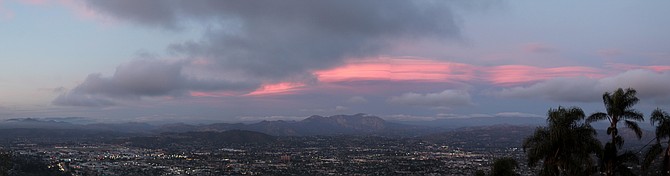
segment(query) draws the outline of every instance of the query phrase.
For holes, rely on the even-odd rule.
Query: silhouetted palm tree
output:
[[[599,162],[601,169],[605,175],[612,175],[635,176],[636,174],[630,169],[628,164],[633,163],[637,163],[638,159],[637,155],[633,152],[627,151],[619,155],[618,156],[618,151],[615,145],[610,142],[608,142],[605,146],[603,151],[598,154]]]
[[[618,149],[621,148],[624,142],[623,138],[619,135],[617,126],[620,121],[624,121],[625,126],[634,131],[639,140],[642,136],[642,132],[636,121],[644,121],[643,114],[632,108],[639,100],[636,96],[636,90],[629,88],[624,91],[621,87],[615,91],[611,93],[607,92],[603,94],[603,102],[606,109],[606,113],[601,112],[597,112],[588,117],[587,121],[588,123],[602,120],[607,120],[611,123],[607,130],[607,134],[611,136],[611,141],[606,144],[604,152],[599,155],[601,168],[605,175],[614,175],[617,171],[626,169],[618,168],[618,166],[622,166],[623,162],[634,160],[626,154],[618,155]]]
[[[643,168],[646,169],[651,165],[653,161],[661,157],[663,158],[661,170],[662,175],[670,175],[670,145],[666,146],[663,153],[663,146],[661,142],[662,139],[669,139],[666,143],[670,143],[670,115],[666,112],[660,109],[657,109],[652,112],[650,120],[652,125],[657,124],[655,133],[656,137],[656,143],[645,153],[645,157],[643,165]]]
[[[532,136],[527,137],[524,141],[523,146],[525,153],[526,151],[529,166],[534,167],[541,161],[543,165],[539,175],[589,175],[595,171],[595,167],[591,155],[600,152],[601,146],[600,142],[595,138],[596,132],[589,124],[579,122],[585,118],[584,112],[580,108],[576,107],[566,108],[560,107],[557,109],[550,109],[548,112],[548,126],[544,127],[538,127]]]

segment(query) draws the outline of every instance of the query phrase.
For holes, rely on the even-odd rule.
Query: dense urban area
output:
[[[512,157],[519,161],[523,160],[525,155],[518,146],[505,146],[520,140],[493,136],[486,130],[469,131],[467,130],[449,135],[431,135],[420,137],[389,137],[366,135],[353,135],[276,137],[249,131],[207,132],[198,132],[163,134],[158,137],[120,137],[108,139],[94,138],[64,139],[38,137],[26,139],[5,140],[4,151],[14,158],[32,158],[43,162],[45,166],[32,167],[47,167],[44,172],[66,175],[472,175],[477,170],[488,171],[494,158],[499,157]],[[495,130],[509,129],[520,134],[528,132],[529,127],[517,127],[497,126]],[[524,175],[533,175],[529,168],[521,166],[518,172]],[[222,134],[244,138],[243,140],[219,136]]]

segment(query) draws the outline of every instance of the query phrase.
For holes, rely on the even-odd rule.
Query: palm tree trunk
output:
[[[618,121],[616,117],[612,117],[614,118],[611,121],[611,129],[612,127],[611,135],[611,144],[614,150],[615,151],[611,154],[610,154],[612,158],[609,158],[609,160],[605,161],[605,167],[606,167],[605,171],[605,175],[608,176],[614,176],[615,174],[614,168],[615,164],[614,158],[618,153],[616,138],[618,136],[618,132],[617,125]],[[604,155],[608,155],[607,153]]]
[[[611,161],[607,161],[605,168],[606,166],[606,170],[604,174],[606,176],[614,176],[613,169],[613,165],[612,165],[613,163]]]

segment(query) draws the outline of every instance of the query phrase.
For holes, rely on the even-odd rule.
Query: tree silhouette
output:
[[[607,130],[607,134],[611,136],[611,140],[605,146],[605,150],[599,155],[601,167],[601,171],[606,175],[611,176],[620,171],[628,173],[628,169],[622,163],[634,161],[638,161],[634,154],[632,155],[627,152],[621,155],[618,155],[618,150],[623,146],[624,140],[618,133],[618,128],[617,126],[620,121],[623,121],[626,127],[634,131],[638,139],[642,137],[642,132],[636,121],[644,121],[643,114],[632,108],[639,100],[636,96],[636,90],[629,88],[624,91],[622,88],[618,88],[617,90],[611,93],[606,91],[602,96],[604,105],[606,109],[606,113],[602,112],[597,112],[588,117],[587,121],[588,123],[598,121],[607,120],[611,123]]]
[[[476,170],[478,171],[475,171],[474,175],[477,176],[486,176],[486,173],[485,172],[481,170]]]
[[[532,136],[527,137],[524,141],[523,148],[527,155],[528,165],[534,168],[541,160],[543,165],[541,168],[539,175],[589,175],[595,171],[595,166],[592,160],[592,154],[600,151],[601,145],[595,136],[597,132],[588,124],[579,122],[585,118],[584,112],[580,108],[576,107],[567,108],[559,107],[556,109],[549,109],[547,118],[548,126],[544,127],[538,127]]]
[[[667,145],[663,151],[663,146],[660,140],[667,139],[669,140],[665,143],[670,143],[670,115],[666,112],[660,109],[657,109],[652,112],[650,119],[652,125],[657,124],[655,132],[656,139],[656,143],[650,147],[645,154],[644,159],[643,165],[643,169],[648,169],[654,160],[663,157],[662,164],[660,170],[662,175],[670,175],[670,145]]]
[[[629,167],[628,163],[637,163],[638,159],[637,155],[633,152],[627,151],[619,155],[618,151],[616,146],[609,141],[605,146],[604,150],[598,154],[599,162],[601,169],[605,175],[617,175],[632,176],[636,175]]]
[[[517,175],[515,170],[518,166],[518,162],[512,158],[507,157],[503,157],[495,160],[492,167],[492,171],[491,175],[494,176],[513,176]]]

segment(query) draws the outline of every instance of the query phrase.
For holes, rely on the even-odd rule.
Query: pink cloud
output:
[[[662,72],[670,70],[670,66],[657,65],[653,66],[645,66],[622,64],[608,64],[606,68],[615,68],[615,70],[581,66],[549,67],[542,67],[523,65],[480,66],[454,62],[412,57],[377,57],[379,58],[353,59],[338,67],[325,70],[319,70],[313,72],[320,84],[311,84],[293,81],[268,84],[263,85],[259,88],[249,93],[228,91],[222,92],[207,92],[191,91],[190,95],[196,97],[256,96],[284,95],[304,92],[345,90],[349,92],[366,93],[373,93],[389,87],[375,84],[350,84],[348,83],[374,81],[438,83],[460,82],[468,84],[473,83],[480,83],[503,87],[515,87],[515,86],[536,84],[540,82],[557,79],[600,79],[617,74],[621,71],[640,69]],[[195,60],[194,64],[207,64],[207,60]],[[399,88],[405,90],[411,90],[411,86],[407,87]]]
[[[190,96],[195,97],[223,97],[234,96],[239,95],[239,93],[231,91],[217,91],[213,92],[195,91],[190,91],[189,94]]]
[[[338,82],[349,81],[372,80],[407,81],[419,81],[438,82],[461,81],[470,80],[475,77],[476,67],[468,64],[456,63],[413,58],[374,58],[349,62],[343,66],[327,70],[321,70],[314,73],[320,82]]]
[[[0,19],[12,19],[14,15],[13,12],[8,9],[4,8],[4,1],[2,0],[0,0]]]
[[[271,95],[275,95],[290,94],[295,92],[306,86],[306,84],[297,82],[282,82],[278,83],[272,84],[267,84],[262,86],[258,89],[250,93],[244,95],[247,96],[254,96]]]
[[[522,65],[504,65],[502,66],[496,66],[486,69],[486,76],[482,79],[485,79],[491,83],[499,85],[512,85],[540,81],[558,77],[583,77],[596,78],[605,76],[602,70],[594,68],[577,66],[546,68]]]
[[[595,68],[576,66],[547,68],[523,65],[507,65],[487,67],[444,61],[440,61],[418,58],[375,58],[358,61],[350,62],[343,66],[328,70],[314,72],[320,82],[336,82],[370,80],[403,81],[448,82],[452,81],[467,82],[483,81],[498,85],[511,85],[520,84],[545,80],[557,77],[580,77],[599,78],[605,75],[603,70]]]
[[[267,84],[261,85],[261,87],[251,92],[247,93],[242,92],[238,91],[189,91],[188,94],[192,97],[222,97],[245,96],[260,96],[279,95],[283,95],[295,93],[300,90],[306,88],[306,84],[298,82],[279,82],[281,83]]]
[[[244,96],[262,96],[279,95],[283,95],[295,93],[300,90],[305,89],[307,85],[303,83],[297,82],[278,82],[280,83],[266,84],[262,85],[257,89],[251,92],[246,93],[239,91],[189,91],[188,94],[192,97],[223,97]]]

